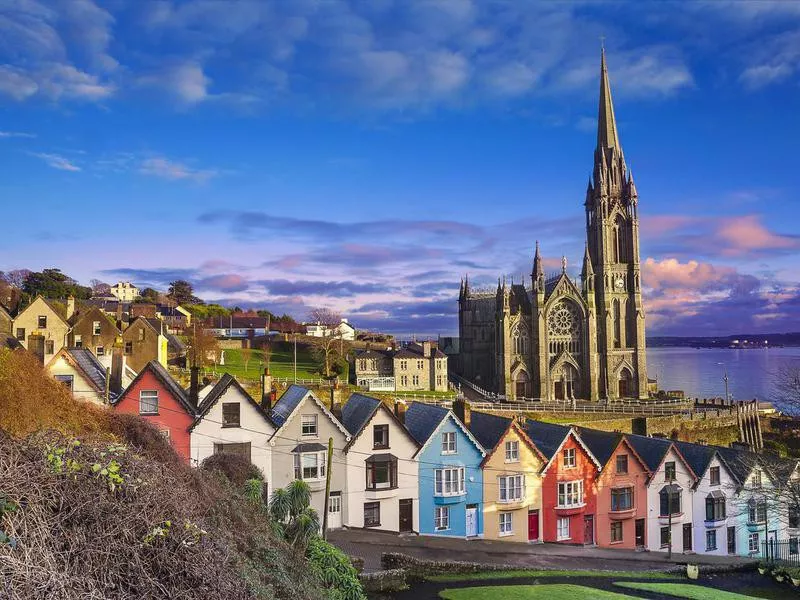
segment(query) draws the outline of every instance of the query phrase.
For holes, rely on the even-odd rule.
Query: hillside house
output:
[[[67,342],[67,337],[70,327],[67,320],[71,315],[68,307],[68,312],[65,316],[63,311],[52,301],[39,296],[17,315],[13,322],[13,333],[22,346],[37,356],[43,364],[48,363]],[[70,304],[74,309],[74,298]]]
[[[168,362],[168,341],[163,323],[157,319],[148,319],[141,316],[132,321],[122,334],[124,355],[129,366],[135,371],[139,372],[148,363],[155,360],[165,367]]]
[[[119,282],[111,286],[110,287],[110,293],[121,302],[132,302],[140,296],[140,291],[136,286],[129,282]]]
[[[83,348],[89,350],[97,357],[101,357],[111,354],[113,347],[121,333],[114,322],[98,307],[87,307],[74,314],[70,320],[71,328],[68,337],[68,346],[76,348]]]

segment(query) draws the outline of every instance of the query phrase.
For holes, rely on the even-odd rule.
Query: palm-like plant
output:
[[[298,551],[305,551],[308,544],[319,532],[320,523],[317,511],[310,507],[311,491],[307,483],[301,480],[295,480],[286,487],[274,490],[269,505],[269,512],[272,520],[280,534]]]

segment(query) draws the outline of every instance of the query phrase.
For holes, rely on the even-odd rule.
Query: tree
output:
[[[160,298],[161,294],[156,290],[150,287],[146,287],[140,291],[140,295],[136,298],[135,302],[140,303],[150,303],[157,304],[160,302]]]
[[[272,346],[270,342],[266,342],[263,347],[263,355],[264,365],[268,372],[269,371],[272,352]]]
[[[111,294],[111,287],[109,284],[97,279],[90,280],[90,285],[92,289],[92,295],[95,297],[103,296],[107,296]]]
[[[241,352],[241,358],[244,363],[245,367],[245,374],[248,370],[248,364],[252,357],[252,348],[248,347],[243,347],[240,352]]]
[[[80,299],[87,299],[91,297],[91,288],[79,285],[75,280],[55,268],[49,268],[39,272],[29,272],[23,283],[22,288],[23,292],[30,298],[34,298],[39,295],[49,298],[64,298],[70,295]]]
[[[285,487],[274,490],[269,505],[269,515],[286,541],[292,545],[298,554],[304,553],[310,541],[317,536],[320,526],[319,516],[315,510],[310,507],[311,491],[307,483],[302,480],[295,480]]]
[[[0,304],[13,314],[16,312],[21,299],[22,294],[22,290],[10,284],[0,273]]]
[[[202,300],[194,296],[192,283],[185,280],[175,280],[170,283],[167,296],[179,304],[202,304]]]
[[[800,413],[800,363],[796,362],[792,363],[786,362],[779,367],[774,375],[773,384],[773,399],[776,405],[782,409],[787,408],[787,412]]]
[[[324,326],[322,337],[309,337],[312,355],[320,364],[321,371],[324,377],[329,379],[334,376],[333,368],[339,359],[343,359],[350,347],[344,343],[339,326],[342,322],[339,314],[329,308],[316,308],[309,313],[309,320],[313,323]]]
[[[216,364],[218,359],[220,348],[217,339],[209,332],[202,328],[193,327],[191,333],[187,339],[187,361],[190,366],[195,366],[203,368],[211,364]]]
[[[16,269],[4,273],[2,279],[14,287],[21,290],[27,277],[32,271],[25,269]]]

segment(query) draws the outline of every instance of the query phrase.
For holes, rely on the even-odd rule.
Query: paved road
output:
[[[674,554],[671,561],[666,559],[666,554],[554,544],[532,544],[478,540],[451,539],[431,536],[401,535],[370,530],[343,530],[329,531],[329,540],[349,555],[364,558],[364,571],[371,572],[381,570],[381,554],[389,552],[399,552],[428,560],[459,561],[511,565],[528,568],[543,568],[640,571],[660,570],[675,564],[690,562],[701,564],[727,564],[753,562],[745,558]]]

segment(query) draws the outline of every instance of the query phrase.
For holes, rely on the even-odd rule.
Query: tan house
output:
[[[137,287],[129,282],[123,282],[121,281],[110,287],[110,292],[114,297],[123,302],[131,302],[141,295]]]
[[[100,308],[92,307],[81,310],[71,318],[72,328],[68,335],[68,346],[76,348],[84,348],[90,350],[96,357],[102,357],[110,354],[114,344],[121,333],[113,321]]]
[[[2,305],[0,305],[0,336],[8,336],[12,335],[13,321],[12,317],[10,315]]]
[[[159,319],[147,319],[143,317],[138,317],[122,332],[124,355],[128,365],[136,372],[140,372],[148,362],[155,360],[165,367],[167,366],[168,352],[168,342],[163,324]]]
[[[412,343],[396,352],[393,357],[393,366],[395,381],[395,390],[400,391],[448,391],[447,356],[437,348],[429,340],[419,343]]]
[[[368,390],[380,391],[387,389],[394,392],[394,374],[393,353],[392,349],[381,351],[383,350],[366,349],[356,353],[354,360],[354,370],[356,383],[358,387]]]
[[[67,321],[55,304],[39,295],[33,302],[17,315],[13,322],[13,334],[23,347],[38,356],[43,363],[48,363],[66,343],[70,327]],[[70,305],[74,306],[74,299]]]

